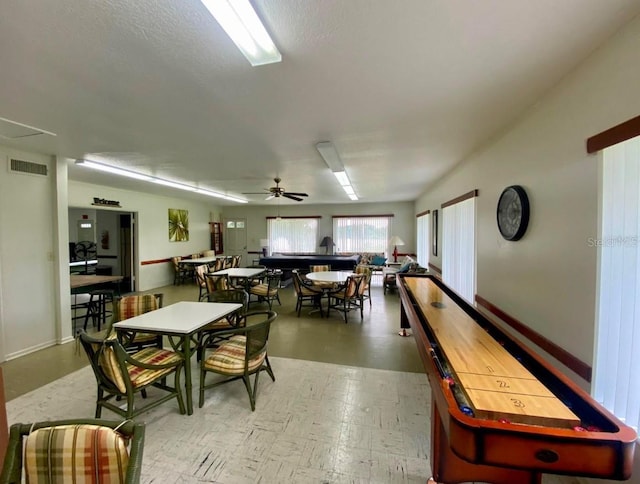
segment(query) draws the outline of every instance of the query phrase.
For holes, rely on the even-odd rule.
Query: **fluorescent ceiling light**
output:
[[[341,171],[337,172],[334,172],[333,171],[334,175],[342,186],[345,186],[350,184],[350,182],[347,175],[345,171]]]
[[[76,160],[76,164],[91,168],[97,170],[109,173],[127,177],[144,181],[151,181],[152,177],[138,173],[123,169],[87,160],[82,160],[78,159],[80,160]]]
[[[334,145],[329,141],[324,141],[316,144],[317,149],[328,166],[333,172],[344,172],[344,167],[339,155]]]
[[[254,66],[280,62],[283,58],[267,32],[252,6],[249,0],[200,0],[225,31],[250,63]]]
[[[78,159],[76,164],[101,171],[109,173],[154,183],[169,187],[198,193],[213,197],[241,203],[248,203],[248,201],[240,198],[184,184],[146,175],[100,163],[88,160]]]
[[[324,141],[316,144],[316,149],[317,149],[327,165],[331,170],[351,200],[359,200],[352,186],[339,155],[333,143],[329,141]]]

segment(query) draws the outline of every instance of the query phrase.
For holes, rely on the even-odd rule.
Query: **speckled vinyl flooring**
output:
[[[197,389],[194,387],[194,412],[192,416],[180,415],[175,401],[170,401],[138,417],[146,426],[142,483],[386,483],[424,483],[430,475],[429,440],[430,391],[425,374],[363,368],[285,358],[270,357],[276,379],[273,383],[266,373],[261,373],[255,413],[251,411],[248,396],[242,381],[237,381],[208,390],[203,408],[197,408]],[[85,417],[94,417],[96,384],[91,369],[86,367],[7,403],[9,423]],[[114,413],[103,409],[103,418],[119,419]],[[197,369],[193,366],[194,383],[197,387]],[[158,390],[151,389],[148,397],[152,399]]]

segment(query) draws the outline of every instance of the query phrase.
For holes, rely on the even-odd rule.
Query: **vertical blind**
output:
[[[387,250],[390,238],[390,217],[382,216],[384,217],[334,217],[333,222],[333,237],[335,245],[335,249],[337,253],[355,253],[359,252],[384,253],[388,257]]]
[[[473,305],[476,279],[475,234],[475,196],[443,208],[442,273],[444,282],[466,300]]]
[[[280,219],[268,219],[268,227],[269,255],[278,252],[290,253],[294,252],[315,253],[318,240],[318,221],[314,218],[282,218]]]
[[[640,418],[640,386],[637,381],[640,370],[640,144],[640,137],[604,149],[602,161],[602,190],[600,235],[598,239],[589,239],[587,243],[597,248],[599,261],[596,342],[595,352],[593,396],[620,419],[637,430]]]
[[[421,267],[428,267],[429,261],[429,244],[430,236],[429,238],[430,224],[430,214],[429,213],[417,216],[417,228],[416,232],[417,236],[417,258],[418,262]]]

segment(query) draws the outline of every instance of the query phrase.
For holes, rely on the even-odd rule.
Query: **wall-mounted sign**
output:
[[[97,206],[98,206],[121,207],[120,202],[115,200],[109,200],[101,198],[95,197],[94,196],[92,205]]]

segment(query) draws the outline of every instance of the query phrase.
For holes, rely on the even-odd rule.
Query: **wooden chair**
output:
[[[206,349],[200,362],[200,376],[199,407],[203,407],[205,390],[236,380],[242,379],[249,395],[252,411],[255,410],[256,397],[258,384],[258,378],[261,371],[266,371],[275,383],[275,377],[269,362],[267,354],[267,346],[271,323],[276,319],[277,313],[272,311],[246,313],[244,326],[211,334],[206,337],[203,343]],[[225,376],[224,380],[205,384],[206,373],[213,373]],[[255,373],[253,389],[249,377]]]
[[[81,329],[79,339],[88,357],[97,382],[96,419],[101,417],[102,408],[106,408],[125,418],[130,419],[173,398],[177,399],[181,415],[186,413],[180,386],[180,375],[184,362],[182,355],[170,350],[149,347],[130,355],[113,333],[104,338],[93,338]],[[134,406],[135,395],[139,392],[145,392],[149,386],[163,390],[168,393],[143,406]],[[110,401],[113,397],[127,400],[124,409]],[[174,375],[174,386],[167,385],[166,380],[169,375]]]
[[[293,285],[297,300],[296,306],[297,316],[300,317],[301,310],[305,302],[311,303],[306,306],[311,307],[319,308],[321,316],[323,316],[323,311],[321,305],[321,299],[324,293],[317,285],[315,286],[308,281],[303,280],[298,270],[293,270],[292,273]]]
[[[41,482],[94,482],[96,474],[100,476],[99,482],[116,482],[127,484],[139,484],[142,463],[145,427],[144,423],[129,421],[114,421],[94,419],[74,419],[31,423],[16,423],[11,426],[8,448],[0,478],[0,483]]]
[[[266,282],[251,286],[249,289],[249,305],[253,302],[258,303],[267,302],[271,311],[274,299],[275,301],[276,299],[281,306],[281,302],[279,296],[279,290],[282,274],[282,272],[270,272],[265,276]],[[256,299],[252,301],[250,297],[255,295]]]
[[[348,277],[343,286],[338,290],[329,294],[330,302],[327,311],[327,317],[332,308],[343,312],[346,324],[348,321],[348,312],[355,309],[360,309],[361,321],[363,318],[363,296],[365,289],[364,283],[366,279],[366,274],[355,274]]]
[[[216,259],[212,269],[211,268],[211,272],[216,272],[224,269],[224,266],[225,258],[221,257],[216,258]]]
[[[242,255],[236,255],[232,256],[231,266],[232,268],[236,268],[240,267],[240,266]]]

